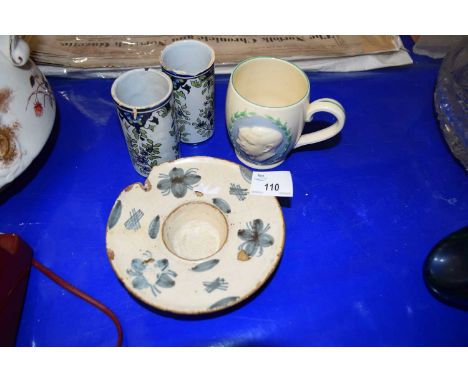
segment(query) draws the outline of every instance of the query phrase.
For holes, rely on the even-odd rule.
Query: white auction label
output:
[[[277,171],[261,172],[253,171],[250,190],[250,194],[255,195],[277,196],[284,197],[293,197],[293,186],[291,172],[289,171]]]

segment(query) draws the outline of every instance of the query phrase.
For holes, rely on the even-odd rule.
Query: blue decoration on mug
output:
[[[261,165],[267,165],[276,163],[284,159],[284,154],[288,152],[292,146],[292,140],[291,133],[286,124],[279,119],[268,115],[262,116],[249,112],[235,112],[231,117],[228,126],[228,131],[236,153],[249,162]]]

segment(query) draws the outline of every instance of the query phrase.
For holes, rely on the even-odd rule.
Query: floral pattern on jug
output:
[[[50,86],[40,71],[36,69],[33,69],[29,79],[30,84],[32,88],[32,92],[28,98],[26,106],[26,111],[31,103],[33,106],[34,112],[36,117],[42,117],[44,110],[44,104],[49,103],[52,109],[55,109],[55,100]]]
[[[39,153],[47,142],[53,127],[55,119],[55,101],[53,93],[46,79],[33,62],[29,58],[29,49],[26,42],[16,36],[0,36],[0,189],[6,184],[11,182],[25,170]]]

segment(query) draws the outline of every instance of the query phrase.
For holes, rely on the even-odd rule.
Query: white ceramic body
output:
[[[56,111],[54,96],[46,79],[33,62],[29,58],[29,48],[24,41],[14,36],[0,36],[0,188],[18,177],[30,164],[39,153],[47,141],[53,127]]]
[[[330,99],[322,99],[309,103],[310,88],[309,81],[305,73],[296,66],[284,60],[268,57],[253,57],[238,64],[230,78],[226,100],[226,120],[229,136],[239,160],[250,167],[258,169],[269,169],[280,165],[294,148],[328,139],[339,133],[343,127],[345,120],[345,113],[343,108],[337,101]],[[336,123],[318,132],[302,135],[305,122],[310,121],[314,113],[321,111],[332,113],[337,119]]]
[[[281,257],[285,238],[285,226],[281,208],[276,198],[272,196],[256,196],[248,193],[253,172],[240,165],[216,158],[204,157],[188,157],[154,167],[144,184],[138,183],[125,187],[117,199],[109,216],[106,232],[107,255],[117,276],[133,295],[153,307],[179,314],[204,314],[224,309],[245,300],[261,287],[272,274]]]
[[[142,176],[148,176],[153,166],[179,158],[179,134],[174,119],[171,79],[165,74],[153,69],[134,69],[123,74],[114,81],[111,91],[112,96],[116,105],[117,112],[130,156],[134,169]]]
[[[173,92],[176,121],[182,142],[195,144],[205,141],[213,135],[214,129],[214,82],[215,78],[214,67],[215,53],[209,45],[197,40],[181,40],[167,46],[161,53],[160,62],[163,71],[172,78],[174,90]]]

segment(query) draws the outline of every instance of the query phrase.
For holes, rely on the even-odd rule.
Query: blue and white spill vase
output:
[[[172,81],[167,75],[159,71],[151,69],[135,69],[127,72],[116,79],[112,87],[111,92],[114,101],[132,163],[136,171],[141,175],[146,177],[154,166],[179,158],[179,139],[180,135],[175,121],[174,110],[174,102],[172,94]]]
[[[215,80],[214,67],[215,55],[214,51],[209,45],[197,40],[180,40],[169,45],[161,52],[160,61],[163,72],[169,75],[173,83],[173,90],[175,117],[177,128],[180,134],[180,140],[185,143],[199,143],[207,140],[213,135],[214,129],[214,84]]]

